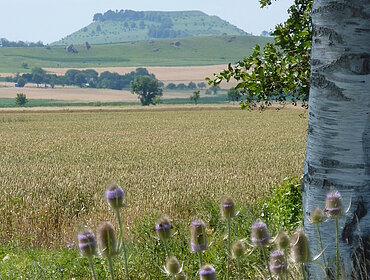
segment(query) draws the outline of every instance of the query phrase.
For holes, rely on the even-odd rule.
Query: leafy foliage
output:
[[[228,83],[232,78],[238,81],[236,88],[241,90],[246,95],[246,99],[241,104],[243,108],[255,106],[258,102],[262,108],[271,104],[272,100],[284,102],[289,98],[295,105],[297,100],[303,100],[303,106],[307,106],[309,91],[310,55],[312,40],[312,29],[310,13],[312,6],[312,0],[295,0],[294,4],[288,10],[289,16],[288,20],[284,23],[277,25],[272,35],[274,38],[274,43],[267,43],[263,49],[258,45],[255,46],[253,54],[240,61],[235,65],[229,63],[228,68],[215,76],[213,80],[207,78],[209,83],[215,85],[219,84],[225,79]],[[271,4],[271,0],[261,0],[260,2],[262,7]]]
[[[240,91],[241,90],[236,89],[233,87],[229,89],[227,93],[227,100],[230,101],[240,101],[241,97],[242,99],[242,95]]]
[[[162,96],[162,89],[160,86],[159,81],[151,77],[147,76],[137,76],[131,84],[131,92],[136,94],[139,95],[139,98],[142,104],[142,105],[146,106],[151,104],[155,105],[158,101],[159,97]]]
[[[17,95],[15,101],[18,107],[19,106],[24,106],[28,101],[25,94],[21,93],[17,93]]]
[[[196,104],[197,104],[200,97],[200,91],[198,90],[199,91],[194,91],[192,95],[190,96],[190,100],[194,102]]]

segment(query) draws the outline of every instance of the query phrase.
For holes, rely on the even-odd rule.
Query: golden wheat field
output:
[[[2,191],[0,199],[0,232],[1,244],[10,242],[32,246],[55,247],[63,246],[74,240],[79,226],[85,223],[94,228],[103,219],[114,219],[104,200],[104,193],[107,183],[112,180],[120,182],[126,192],[125,223],[128,228],[132,227],[134,219],[140,219],[143,215],[167,213],[174,218],[186,219],[197,215],[197,209],[207,197],[218,201],[226,194],[231,195],[239,203],[248,204],[267,194],[274,185],[278,184],[287,176],[300,176],[303,169],[307,119],[300,116],[302,110],[268,110],[264,112],[220,109],[216,110],[194,110],[182,108],[178,110],[154,110],[111,112],[86,112],[64,113],[60,112],[38,113],[0,113],[0,184]]]

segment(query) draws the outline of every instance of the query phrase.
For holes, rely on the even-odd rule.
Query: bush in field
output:
[[[190,96],[190,100],[194,102],[196,104],[197,104],[199,99],[200,99],[200,91],[198,90],[199,91],[194,91],[192,95]]]
[[[25,94],[21,93],[17,93],[17,95],[15,101],[17,106],[24,106],[28,101]]]

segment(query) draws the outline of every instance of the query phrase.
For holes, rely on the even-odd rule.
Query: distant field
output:
[[[161,110],[146,108],[139,111],[62,113],[0,113],[0,163],[0,182],[2,192],[0,207],[0,244],[23,244],[48,247],[65,247],[68,242],[74,242],[78,228],[85,222],[94,228],[100,220],[114,219],[103,198],[107,182],[111,180],[119,180],[127,193],[127,204],[124,210],[125,225],[131,229],[134,219],[142,218],[146,214],[168,213],[174,218],[189,219],[197,216],[197,211],[206,199],[217,201],[227,193],[245,206],[267,194],[274,185],[281,182],[285,176],[300,176],[302,170],[306,132],[306,119],[300,117],[300,110],[269,110],[263,113],[255,111],[230,110],[221,106],[213,109],[192,110],[192,107],[181,107],[176,110]]]
[[[212,36],[210,37],[196,37],[173,40],[164,40],[144,41],[102,45],[92,45],[92,48],[88,51],[81,46],[76,46],[79,54],[69,54],[60,46],[54,46],[49,50],[41,48],[0,48],[0,72],[5,73],[28,72],[34,67],[53,68],[84,68],[107,67],[122,67],[131,66],[135,67],[144,66],[187,66],[216,65],[225,64],[239,60],[248,55],[252,52],[252,48],[257,44],[263,45],[272,40],[270,38],[255,36]],[[28,63],[28,69],[22,68],[22,63]],[[180,46],[174,46],[173,41],[178,41]]]

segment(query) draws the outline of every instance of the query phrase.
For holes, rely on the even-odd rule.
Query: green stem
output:
[[[200,251],[198,252],[199,260],[199,267],[201,268],[203,264],[202,253],[202,251]]]
[[[262,252],[264,257],[265,263],[265,264],[267,267],[269,274],[270,279],[272,279],[272,275],[270,270],[269,267],[268,259],[267,257],[266,250],[265,246],[262,246]]]
[[[240,272],[241,274],[240,267],[240,258],[238,258],[236,259],[237,265],[237,279],[240,280]]]
[[[303,262],[301,265],[301,270],[303,279],[306,280],[306,275],[305,270]]]
[[[284,250],[284,254],[285,270],[285,279],[288,280],[288,259],[287,255],[288,251],[287,249]]]
[[[123,253],[125,270],[126,278],[126,279],[130,280],[128,268],[127,255],[125,243],[123,238],[122,221],[120,216],[119,207],[116,211],[116,214],[119,226],[119,231],[118,246],[118,250],[121,250],[122,248]]]
[[[323,257],[325,269],[326,278],[328,278],[327,272],[328,266],[326,260],[326,258],[323,246],[322,241],[319,225],[318,223],[317,225],[317,229],[319,242],[322,254],[323,254]]]
[[[340,275],[340,271],[339,262],[340,264],[339,257],[339,230],[338,217],[335,218],[336,224],[336,279],[339,280]]]
[[[169,258],[169,249],[168,245],[167,240],[163,240],[163,243],[165,251],[166,257]]]
[[[88,257],[88,261],[92,276],[92,279],[94,280],[98,279],[96,277],[95,269],[93,263],[92,257]]]
[[[114,271],[112,259],[111,257],[108,257],[108,264],[111,277],[112,280],[114,280]]]
[[[226,279],[229,280],[229,276],[230,262],[231,245],[231,218],[228,218],[227,221],[228,239],[228,243],[227,260],[228,258],[227,265],[227,275]]]

